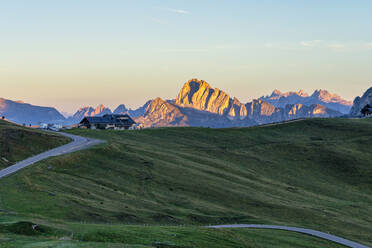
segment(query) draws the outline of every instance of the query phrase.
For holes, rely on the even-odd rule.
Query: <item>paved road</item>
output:
[[[50,150],[34,156],[27,159],[19,162],[0,171],[0,178],[1,178],[16,172],[24,168],[37,162],[45,159],[50,157],[57,156],[70,153],[90,147],[98,144],[106,142],[102,140],[100,140],[87,138],[70,134],[64,133],[58,133],[58,134],[71,138],[73,141],[67,144]]]
[[[266,229],[270,229],[283,230],[290,231],[307,234],[310,235],[331,241],[346,246],[356,248],[370,248],[370,247],[339,237],[329,234],[314,230],[301,228],[282,226],[271,225],[239,224],[235,224],[233,225],[224,225],[208,226],[208,228],[247,228]]]

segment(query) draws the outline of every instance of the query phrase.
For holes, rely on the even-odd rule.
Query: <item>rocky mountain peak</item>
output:
[[[316,99],[324,103],[338,103],[343,105],[350,106],[352,105],[352,102],[346,100],[341,98],[338,94],[333,94],[326,90],[318,89],[320,90],[315,90],[311,97],[312,98]]]
[[[302,96],[307,96],[309,95],[305,92],[303,91],[305,90],[300,89],[297,93],[297,95]]]
[[[280,90],[276,89],[274,89],[271,95],[271,97],[277,96],[281,96],[282,94],[282,92]]]
[[[317,90],[316,89],[312,95],[312,97],[317,97],[321,99],[322,98],[331,98],[332,96],[332,94],[326,90],[318,89]]]
[[[279,91],[281,90],[275,89],[270,96],[269,96],[265,98],[274,99],[280,99],[282,97],[301,96],[299,97],[308,97],[308,94],[301,89],[299,91],[295,92],[296,91],[283,92]]]
[[[106,114],[110,114],[112,113],[110,109],[106,107],[102,104],[101,104],[94,108],[90,106],[87,106],[79,109],[72,117],[73,122],[79,122],[85,117],[101,116]]]
[[[116,114],[125,114],[129,111],[128,110],[124,104],[120,104],[114,111],[113,113]]]
[[[155,98],[157,99],[152,100],[150,104],[147,107],[145,111],[145,116],[156,112],[161,113],[166,113],[171,109],[173,108],[173,105],[164,100],[159,97]]]
[[[103,104],[101,104],[97,106],[94,112],[95,115],[98,115],[102,113],[111,113],[111,111],[108,107],[107,109]]]
[[[166,101],[158,97],[150,102],[147,106],[144,115],[136,118],[136,122],[141,123],[142,126],[147,127],[158,126],[162,126],[183,125],[183,119],[186,118],[182,113],[178,107],[173,104]]]
[[[193,79],[185,83],[178,96],[175,102],[179,106],[192,108],[222,115],[228,112],[228,108],[230,105],[230,96],[225,93],[217,88],[213,89],[208,83],[202,80]]]

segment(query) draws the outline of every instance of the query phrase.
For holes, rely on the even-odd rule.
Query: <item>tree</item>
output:
[[[368,104],[361,110],[361,113],[364,115],[366,115],[372,107]]]

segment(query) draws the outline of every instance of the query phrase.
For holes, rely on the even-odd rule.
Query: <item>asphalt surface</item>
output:
[[[73,141],[67,144],[47,151],[29,158],[25,160],[19,162],[0,171],[0,178],[7,176],[20,170],[39,161],[43,160],[50,157],[57,156],[74,152],[80,150],[85,149],[98,144],[104,143],[106,141],[95,139],[87,138],[75,135],[74,135],[61,132],[57,134],[59,134],[72,139]]]
[[[244,224],[235,224],[231,225],[226,225],[206,226],[209,228],[216,228],[214,229],[223,228],[245,228],[264,229],[268,229],[283,230],[296,232],[306,234],[317,237],[327,240],[346,246],[356,248],[371,248],[369,247],[349,240],[333,235],[314,230],[301,228],[283,226],[269,225]]]

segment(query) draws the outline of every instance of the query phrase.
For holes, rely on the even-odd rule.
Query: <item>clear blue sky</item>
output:
[[[318,88],[327,89],[351,100],[372,85],[372,0],[262,0],[252,1],[222,0],[124,1],[104,0],[22,1],[0,1],[0,97],[23,100],[31,103],[54,106],[61,110],[72,112],[84,105],[95,105],[102,103],[111,107],[124,103],[131,107],[137,107],[149,99],[159,96],[163,98],[174,98],[185,81],[195,77],[208,81],[212,86],[220,88],[244,102],[271,92],[275,88],[285,91],[303,89],[309,93]]]

